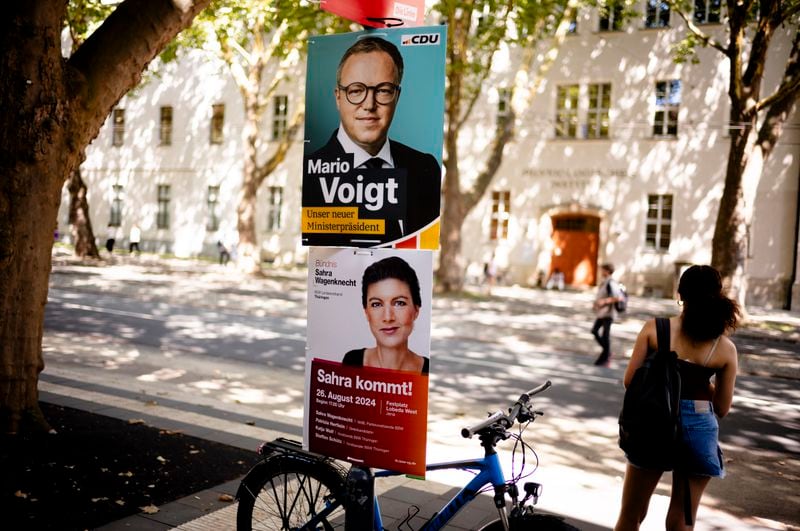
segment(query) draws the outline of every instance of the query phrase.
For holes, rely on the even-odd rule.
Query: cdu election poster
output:
[[[411,249],[437,249],[439,244],[439,224],[441,193],[446,26],[383,29],[313,37],[309,42],[307,73],[301,228],[303,244],[309,246],[389,247]]]
[[[425,463],[432,290],[432,253],[418,250],[312,247],[309,254],[306,386],[304,416],[304,446],[309,450],[364,466],[393,470],[417,476],[425,476]]]

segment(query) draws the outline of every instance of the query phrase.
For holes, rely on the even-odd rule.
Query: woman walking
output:
[[[703,492],[711,478],[724,476],[722,453],[718,444],[718,419],[724,417],[731,408],[737,369],[737,348],[724,334],[735,329],[740,313],[737,303],[723,294],[721,278],[718,272],[710,266],[691,266],[680,278],[678,291],[682,314],[670,319],[670,349],[678,354],[678,368],[681,378],[681,422],[680,461],[673,471],[672,491],[666,521],[666,530],[689,529],[684,512],[685,489],[688,485],[691,505],[691,522],[695,521],[696,514]],[[624,480],[621,509],[615,531],[637,530],[647,514],[650,499],[664,470],[647,468],[644,463],[637,463],[629,457]],[[658,349],[655,320],[649,320],[640,331],[624,378],[624,386],[629,386],[635,372],[643,363],[648,352]]]

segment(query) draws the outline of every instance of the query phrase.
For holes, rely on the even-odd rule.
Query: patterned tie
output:
[[[362,164],[363,167],[369,169],[378,169],[383,168],[384,160],[378,157],[374,157],[369,159]]]

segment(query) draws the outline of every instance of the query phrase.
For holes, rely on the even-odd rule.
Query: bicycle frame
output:
[[[497,453],[492,453],[482,458],[430,464],[426,466],[426,471],[448,470],[457,469],[478,472],[464,487],[457,492],[451,500],[429,520],[424,524],[420,531],[436,531],[442,529],[455,515],[462,508],[475,499],[482,488],[490,484],[497,490],[505,488],[505,480]],[[384,530],[378,499],[375,495],[374,530]],[[402,474],[397,472],[381,470],[374,473],[375,478],[396,476]],[[504,510],[500,506],[499,511]]]
[[[517,422],[526,426],[542,413],[531,409],[530,398],[550,387],[552,383],[547,382],[523,394],[506,413],[499,410],[477,424],[461,430],[461,435],[467,439],[478,434],[485,457],[429,464],[425,466],[426,471],[453,470],[471,471],[475,474],[443,507],[424,523],[420,531],[439,531],[466,505],[475,500],[479,493],[489,484],[494,490],[494,503],[504,529],[509,529],[509,516],[506,512],[506,494],[510,494],[514,507],[511,517],[519,518],[522,505],[531,497],[536,501],[540,485],[533,483],[525,483],[525,496],[520,503],[516,482],[521,477],[514,477],[510,483],[506,482],[495,447],[499,441],[513,437],[519,441],[524,427],[520,427],[520,435],[509,434],[508,430]],[[371,519],[373,531],[384,531],[378,496],[374,494],[373,483],[375,478],[398,476],[401,472],[386,470],[370,471],[363,475],[354,464],[347,478],[346,492],[336,492],[324,498],[325,507],[314,511],[312,518],[301,527],[299,531],[316,530],[318,524],[323,523],[327,529],[331,527],[326,518],[344,505],[346,529],[368,529]],[[302,450],[300,443],[279,439],[270,443],[265,443],[259,451],[266,461],[276,452],[283,452],[287,455],[298,455],[318,462],[324,466],[332,466],[325,461],[330,458]],[[368,497],[373,496],[373,503],[370,508]],[[241,492],[247,477],[239,488]]]

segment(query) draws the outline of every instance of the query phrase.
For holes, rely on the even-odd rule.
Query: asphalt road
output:
[[[261,402],[275,413],[302,411],[305,332],[305,286],[301,274],[276,275],[241,285],[227,275],[202,275],[187,271],[147,269],[56,267],[53,274],[45,321],[45,360],[49,368],[77,374],[106,373],[144,385],[147,381],[165,383],[222,400]],[[509,399],[549,378],[555,386],[536,403],[547,415],[538,422],[535,447],[555,470],[577,469],[618,480],[624,467],[614,434],[623,391],[620,383],[625,361],[618,356],[610,369],[591,365],[597,349],[588,331],[591,317],[586,311],[588,295],[544,292],[532,300],[521,297],[440,298],[434,304],[429,420],[437,426],[467,421],[506,404]],[[800,488],[800,387],[794,379],[741,375],[738,380],[733,412],[722,423],[722,446],[726,456],[727,480],[712,481],[703,502],[744,518],[760,517],[800,527]],[[743,337],[736,342],[741,352],[776,352],[796,357],[798,345],[778,339]],[[633,316],[615,326],[616,352],[628,351],[642,321]],[[656,493],[669,496],[666,481]]]

